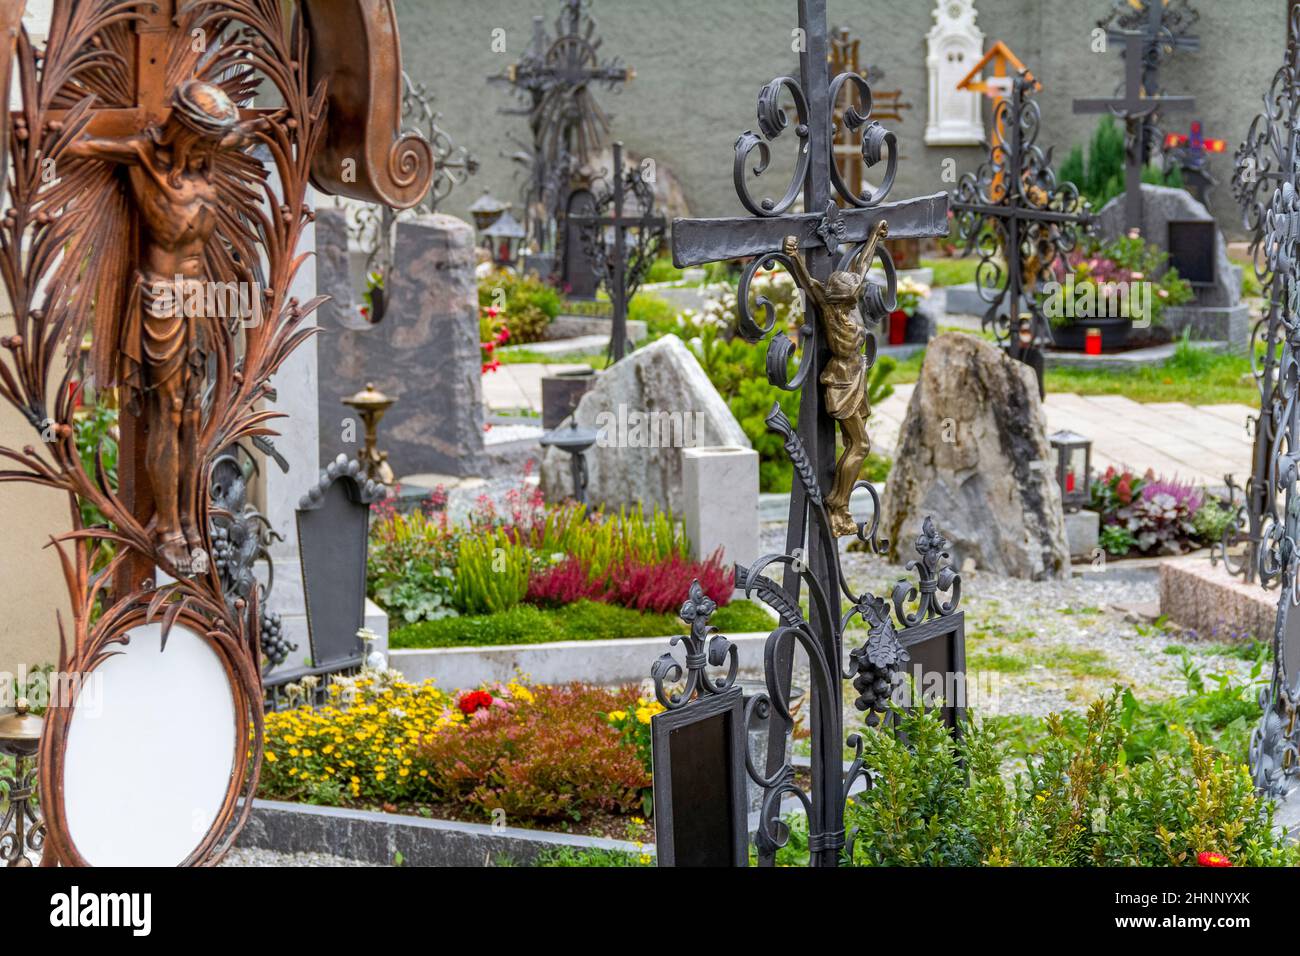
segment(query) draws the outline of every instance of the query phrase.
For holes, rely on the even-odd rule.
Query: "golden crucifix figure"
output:
[[[832,489],[825,497],[833,534],[838,537],[857,534],[858,528],[849,510],[850,497],[871,448],[867,427],[870,412],[867,391],[868,366],[864,352],[868,332],[857,315],[857,307],[878,248],[888,233],[887,222],[881,221],[874,229],[868,241],[850,263],[850,271],[833,271],[825,285],[813,278],[798,251],[798,238],[786,237],[783,250],[792,265],[794,278],[820,316],[831,355],[820,378],[826,412],[839,423],[844,448],[836,464]]]
[[[209,343],[215,340],[208,324],[220,318],[190,306],[213,302],[204,253],[218,226],[218,166],[253,143],[253,132],[271,121],[264,116],[241,123],[237,107],[221,88],[193,78],[182,83],[172,95],[167,122],[130,136],[109,138],[84,135],[68,147],[73,157],[123,166],[139,216],[139,259],[124,312],[99,315],[95,330],[93,356],[99,386],[120,388],[125,402],[142,416],[148,432],[144,463],[156,507],[154,534],[158,557],[183,575],[207,573],[208,559],[197,519],[196,461]]]

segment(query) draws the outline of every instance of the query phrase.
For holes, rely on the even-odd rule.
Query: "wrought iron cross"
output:
[[[1035,295],[1040,283],[1052,275],[1053,266],[1076,247],[1079,228],[1087,229],[1092,218],[1081,206],[1078,190],[1073,183],[1056,184],[1050,151],[1036,144],[1040,123],[1039,105],[1029,97],[1031,80],[1024,70],[1014,78],[1010,97],[998,101],[992,122],[994,129],[1004,131],[989,142],[987,159],[976,172],[963,175],[950,206],[956,215],[957,235],[969,252],[977,250],[981,256],[975,283],[989,307],[983,319],[984,328],[991,328],[1013,357],[1026,362],[1041,344],[1052,341],[1051,327]],[[1000,252],[1005,259],[1006,275],[996,258]],[[989,242],[990,226],[1001,242]],[[1022,309],[1030,315],[1027,325],[1022,321]]]
[[[1223,561],[1229,572],[1252,584],[1257,578],[1266,525],[1276,527],[1281,521],[1274,458],[1274,442],[1284,413],[1278,379],[1282,350],[1287,287],[1269,261],[1278,253],[1269,231],[1282,203],[1282,185],[1295,182],[1300,163],[1300,19],[1300,8],[1292,7],[1285,58],[1264,98],[1264,109],[1255,118],[1234,157],[1233,192],[1242,208],[1244,225],[1252,234],[1252,257],[1256,274],[1264,289],[1269,309],[1254,326],[1249,354],[1260,394],[1260,412],[1247,421],[1254,441],[1251,475],[1242,488],[1231,475],[1225,476],[1236,518],[1211,550],[1212,561]]]
[[[654,212],[654,193],[638,169],[624,170],[623,142],[613,144],[613,171],[608,192],[596,200],[596,214],[591,216],[568,216],[569,221],[581,231],[585,247],[606,287],[612,304],[612,330],[610,348],[612,361],[620,361],[627,352],[627,310],[629,301],[639,287],[649,266],[654,260],[662,244],[666,228],[665,219]],[[638,208],[635,214],[629,213],[625,201],[630,190],[636,199]]]
[[[895,267],[878,242],[887,231],[890,238],[932,238],[947,234],[947,196],[943,193],[912,200],[886,203],[897,169],[894,135],[872,120],[869,82],[853,72],[829,76],[826,0],[798,0],[800,75],[775,78],[759,93],[758,132],[745,131],[735,145],[734,178],[739,200],[751,217],[674,221],[673,259],[678,267],[754,256],[742,274],[738,297],[739,333],[753,343],[769,337],[767,371],[771,384],[800,394],[798,433],[776,405],[766,421],[782,437],[795,472],[785,554],[762,557],[750,568],[736,566],[736,585],[759,596],[781,614],[782,625],[769,638],[766,656],[767,693],[755,701],[772,712],[766,775],[749,770],[766,790],[758,838],[760,862],[770,863],[781,836],[775,812],[783,795],[797,794],[807,809],[813,865],[836,866],[846,845],[844,813],[848,790],[862,769],[843,772],[844,630],[856,615],[870,628],[867,643],[851,654],[861,710],[883,711],[896,670],[907,659],[884,599],[851,590],[841,570],[837,538],[828,507],[828,489],[837,489],[836,424],[845,425],[845,400],[859,410],[865,403],[865,386],[844,384],[855,373],[853,358],[869,364],[875,355],[869,337],[864,360],[848,320],[854,297],[864,317],[879,320],[894,305]],[[917,540],[925,563],[913,563],[930,582],[895,592],[895,612],[902,627],[956,611],[957,575],[943,565],[946,544],[927,521],[928,536]],[[796,643],[808,655],[812,672],[813,780],[808,795],[797,786],[784,756],[793,655]],[[758,271],[775,263],[787,268],[808,295],[798,339],[803,351],[793,374],[789,368],[797,346],[775,323],[773,306],[759,297],[764,322],[754,321],[748,287]],[[734,661],[734,649],[702,640],[688,643],[686,691],[669,695],[664,682],[683,673],[670,657],[661,658],[654,670],[659,698],[671,710],[689,706],[693,694],[726,693],[730,681],[715,682],[702,673],[705,665]],[[844,111],[844,124],[858,139],[866,168],[872,168],[889,152],[882,184],[876,189],[850,190],[834,163],[834,107],[846,87],[855,91],[860,104]],[[754,198],[747,180],[748,167],[759,177],[770,167],[772,143],[793,131],[797,157],[794,173],[780,199]],[[701,600],[696,588],[682,613],[704,637],[712,602]],[[869,492],[877,505],[870,525],[857,525],[857,536],[878,550],[879,497],[868,482],[853,482]],[[886,288],[864,279],[869,257],[881,259]],[[917,617],[901,610],[907,593],[928,595]],[[810,621],[800,612],[799,593],[808,587]],[[762,574],[768,567],[783,567],[781,585]],[[952,589],[952,601],[930,601],[938,590]],[[847,615],[841,614],[844,596],[854,605]],[[801,197],[805,213],[792,211]]]
[[[1187,96],[1164,96],[1159,92],[1158,71],[1164,48],[1171,46],[1184,49],[1198,49],[1199,41],[1194,37],[1173,35],[1163,26],[1164,6],[1160,0],[1150,0],[1146,30],[1139,32],[1108,31],[1110,41],[1125,43],[1125,92],[1123,98],[1074,100],[1074,113],[1109,113],[1125,121],[1127,133],[1125,216],[1127,229],[1142,229],[1142,172],[1152,145],[1159,137],[1154,115],[1161,109],[1188,110],[1195,108],[1195,98]]]
[[[863,69],[860,65],[859,55],[861,40],[847,27],[841,27],[832,31],[830,39],[830,72],[834,77],[846,71],[860,75],[871,85],[884,79],[884,71],[874,64]],[[844,107],[836,102],[835,117],[836,130],[835,137],[836,162],[851,191],[860,192],[863,185],[863,166],[860,147],[851,131],[843,121]],[[912,109],[912,104],[903,102],[901,89],[886,91],[873,89],[872,117],[878,121],[903,122],[903,111]]]

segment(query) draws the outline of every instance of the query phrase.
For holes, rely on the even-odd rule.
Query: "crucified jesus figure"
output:
[[[208,302],[204,251],[217,226],[219,195],[213,173],[213,160],[224,151],[241,151],[253,142],[253,132],[270,121],[266,117],[241,123],[237,106],[218,86],[191,79],[175,89],[166,123],[120,139],[83,136],[68,146],[72,156],[123,166],[138,215],[139,229],[136,275],[125,315],[97,316],[94,347],[106,351],[107,361],[96,366],[111,369],[111,381],[98,381],[99,387],[120,387],[129,406],[139,405],[147,432],[145,465],[156,509],[153,532],[157,559],[164,568],[183,577],[206,573],[209,560],[197,522],[198,446],[209,343],[204,314],[194,315],[193,302]]]
[[[833,534],[838,537],[858,534],[858,527],[849,510],[850,497],[870,450],[870,440],[867,430],[869,407],[867,391],[867,364],[864,351],[868,332],[854,314],[878,248],[888,233],[887,222],[881,221],[874,229],[868,241],[850,263],[850,271],[834,271],[824,285],[812,277],[798,251],[798,239],[792,236],[785,239],[783,251],[791,262],[796,283],[804,290],[820,315],[831,355],[819,380],[824,387],[824,405],[827,413],[839,422],[844,448],[836,464],[832,489],[825,497]]]

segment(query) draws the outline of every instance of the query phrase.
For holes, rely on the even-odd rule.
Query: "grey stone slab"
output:
[[[392,865],[399,857],[403,866],[424,867],[474,867],[531,864],[543,851],[563,848],[607,850],[635,855],[654,854],[654,846],[642,846],[626,841],[486,824],[427,819],[421,817],[262,800],[255,800],[252,815],[238,839],[238,846],[287,853],[325,852],[376,865]]]
[[[321,375],[320,405],[322,458],[343,450],[355,455],[358,445],[344,445],[343,424],[355,416],[340,400],[371,382],[397,402],[380,424],[380,448],[388,452],[394,473],[438,472],[461,475],[479,474],[484,462],[482,383],[473,229],[467,222],[439,214],[397,224],[394,263],[387,281],[388,304],[382,322],[355,329],[335,323],[324,327],[319,340]],[[364,436],[359,420],[354,429],[358,444]]]

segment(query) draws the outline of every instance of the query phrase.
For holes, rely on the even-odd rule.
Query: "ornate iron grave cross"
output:
[[[604,144],[610,121],[591,92],[597,84],[613,91],[634,78],[635,72],[614,59],[601,60],[602,39],[596,35],[597,24],[587,11],[588,0],[565,0],[563,12],[556,18],[553,38],[548,35],[543,18],[534,18],[533,42],[519,62],[491,80],[507,83],[528,101],[526,109],[503,112],[528,115],[531,134],[529,153],[519,158],[529,167],[524,199],[525,227],[538,251],[559,250],[558,276],[569,283],[580,268],[591,264],[569,261],[582,253],[579,237],[565,235],[564,222],[569,212],[571,194],[584,186],[583,171]],[[578,212],[591,215],[592,210],[586,207]]]
[[[668,710],[655,718],[656,815],[660,863],[745,863],[743,807],[735,806],[746,772],[764,791],[757,841],[761,863],[769,864],[788,834],[779,819],[782,800],[794,797],[808,813],[812,864],[836,866],[847,847],[844,818],[850,788],[863,774],[861,758],[844,772],[843,680],[852,679],[870,724],[886,709],[912,647],[938,640],[951,650],[941,670],[962,671],[958,576],[947,564],[946,544],[929,519],[917,543],[919,583],[901,582],[893,591],[893,616],[886,599],[851,589],[840,566],[839,537],[853,535],[879,552],[880,495],[858,476],[869,446],[865,379],[874,356],[871,338],[856,313],[878,322],[893,306],[896,276],[882,239],[938,237],[947,232],[947,196],[941,193],[910,201],[886,202],[897,171],[893,135],[871,119],[870,84],[857,74],[828,75],[826,0],[799,0],[800,75],[778,77],[759,93],[758,132],[745,131],[735,145],[734,179],[739,200],[752,217],[674,221],[674,262],[680,267],[754,256],[742,274],[738,296],[739,334],[755,344],[767,338],[767,376],[774,385],[800,394],[798,431],[775,404],[766,422],[783,440],[795,474],[785,554],[763,556],[752,567],[736,566],[736,585],[774,608],[782,619],[765,648],[766,688],[740,712],[737,649],[708,625],[715,604],[695,585],[681,615],[691,626],[684,666],[667,653],[652,668],[658,698]],[[809,659],[813,748],[811,788],[798,786],[784,748],[791,728],[791,673],[796,645]],[[748,290],[757,272],[778,264],[790,271],[807,297],[797,345],[776,323],[772,305],[758,298],[764,321],[756,321]],[[851,192],[835,165],[833,110],[842,90],[853,89],[860,102],[844,113],[870,169],[890,150],[881,187]],[[788,131],[794,133],[795,171],[781,199],[755,198],[746,179],[749,168],[758,176],[769,168],[772,144]],[[742,731],[756,714],[770,719],[766,768],[744,750]],[[688,803],[693,788],[723,777],[736,785],[704,807]],[[850,494],[864,488],[876,506],[869,525],[857,523],[848,511]],[[866,626],[863,645],[844,658],[845,635],[856,617]],[[708,752],[728,754],[724,768],[710,763],[699,780],[686,773],[709,762],[695,759]],[[884,288],[866,277],[877,258],[887,279]],[[801,613],[799,593],[807,586],[810,615]],[[843,436],[844,452],[836,462],[836,426]],[[714,826],[724,799],[733,810]],[[707,669],[726,665],[727,675],[714,678]],[[780,566],[781,584],[763,573]],[[695,732],[706,735],[698,748],[689,746]],[[806,213],[791,212],[801,195]],[[861,738],[854,733],[846,743],[861,748]],[[836,194],[850,207],[841,211]]]
[[[1169,51],[1176,49],[1194,50],[1200,48],[1197,37],[1176,34],[1165,22],[1165,4],[1159,0],[1153,0],[1147,4],[1145,30],[1107,31],[1108,40],[1125,43],[1125,79],[1123,97],[1108,99],[1076,99],[1073,105],[1074,113],[1109,113],[1125,121],[1126,129],[1126,173],[1125,216],[1127,228],[1141,230],[1143,217],[1141,190],[1143,168],[1161,136],[1156,125],[1157,114],[1161,109],[1188,110],[1195,108],[1195,97],[1162,95],[1158,78],[1160,64]],[[1116,23],[1137,26],[1130,18],[1119,17]]]
[[[0,340],[0,397],[22,411],[42,439],[21,449],[0,448],[0,481],[28,481],[63,491],[70,496],[73,531],[53,539],[71,596],[71,622],[59,621],[62,644],[58,672],[70,681],[96,675],[110,694],[89,720],[74,693],[53,695],[41,741],[41,804],[49,825],[46,864],[139,862],[209,864],[223,856],[249,814],[262,752],[262,697],[258,667],[258,589],[228,603],[214,549],[213,474],[228,448],[272,434],[271,377],[312,331],[301,326],[320,300],[300,302],[288,293],[304,255],[297,250],[312,213],[305,201],[309,183],[326,192],[405,207],[420,200],[432,175],[432,151],[417,134],[399,134],[400,50],[391,0],[304,0],[294,5],[242,0],[54,0],[47,45],[40,52],[17,30],[0,49],[0,76],[17,67],[19,109],[4,115],[9,206],[0,224],[0,274],[13,309],[15,333]],[[108,481],[101,454],[84,464],[75,439],[74,412],[82,389],[74,359],[87,332],[93,336],[93,378],[99,396],[116,391],[122,412],[119,486]],[[168,766],[181,749],[167,749],[166,731],[189,720],[218,736],[185,749],[191,765],[165,781],[136,789],[105,786],[86,765],[87,747],[126,766],[142,754],[155,753],[128,775]],[[136,674],[171,667],[172,706],[198,708],[188,718],[165,705],[165,693],[114,699]],[[0,0],[0,23],[17,24],[23,0]],[[261,90],[280,103],[273,109],[251,108]],[[93,506],[103,523],[86,524],[80,506]],[[173,580],[155,587],[155,566]],[[263,149],[275,175],[251,151]]]
[[[1300,253],[1300,167],[1294,167],[1277,191],[1266,217],[1265,236],[1267,258],[1281,302],[1278,319],[1281,350],[1277,371],[1278,400],[1271,451],[1271,493],[1281,504],[1280,515],[1266,517],[1261,543],[1260,572],[1263,582],[1280,584],[1273,648],[1274,667],[1270,686],[1259,695],[1264,713],[1250,740],[1249,757],[1255,785],[1274,797],[1290,792],[1300,768],[1300,599],[1300,283],[1296,258]]]
[[[1013,357],[1035,366],[1042,391],[1042,371],[1040,345],[1052,342],[1051,326],[1037,297],[1042,283],[1054,277],[1053,267],[1077,246],[1079,229],[1088,230],[1091,220],[1073,183],[1056,183],[1050,151],[1036,144],[1040,123],[1039,105],[1029,97],[1032,78],[1023,70],[1013,80],[1009,97],[998,99],[991,125],[996,132],[987,145],[988,157],[976,172],[963,175],[950,206],[956,215],[957,234],[967,253],[978,250],[981,258],[976,274],[976,285],[989,307],[983,319],[983,327],[992,329]],[[1005,270],[998,260],[999,254],[1005,258]]]
[[[594,216],[571,216],[569,220],[582,234],[585,248],[610,296],[612,307],[612,328],[610,352],[613,361],[621,361],[627,350],[627,306],[660,250],[666,230],[666,221],[654,211],[655,193],[638,168],[624,169],[623,144],[617,141],[613,146],[613,171],[609,186],[596,196]],[[636,210],[629,210],[626,203],[629,193],[635,201]]]
[[[1281,186],[1293,181],[1300,163],[1300,41],[1300,9],[1292,8],[1285,58],[1264,98],[1264,110],[1256,116],[1235,155],[1232,187],[1243,212],[1244,225],[1252,234],[1252,257],[1256,274],[1264,289],[1269,309],[1254,326],[1249,354],[1260,395],[1260,412],[1246,422],[1253,439],[1252,471],[1243,488],[1230,475],[1225,476],[1236,518],[1211,550],[1212,561],[1222,560],[1230,573],[1252,583],[1257,579],[1266,527],[1276,527],[1281,521],[1275,465],[1275,444],[1284,409],[1279,379],[1287,288],[1271,265],[1278,252],[1272,246],[1271,225],[1282,199]]]

